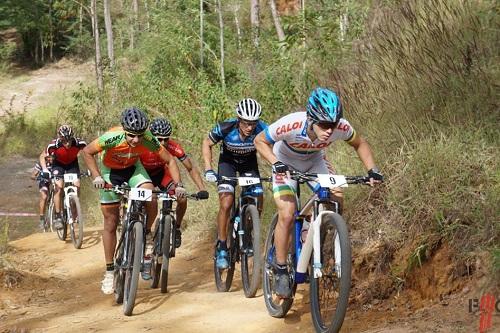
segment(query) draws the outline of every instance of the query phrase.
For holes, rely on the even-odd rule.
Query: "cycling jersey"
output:
[[[254,132],[243,140],[240,135],[238,127],[238,119],[234,118],[220,123],[213,128],[209,134],[210,140],[214,143],[223,142],[220,153],[220,158],[229,161],[233,161],[234,163],[243,164],[247,162],[251,158],[255,158],[256,154],[255,146],[253,142],[256,135],[267,128],[267,124],[260,120],[259,119]]]
[[[101,157],[101,161],[103,165],[111,169],[124,169],[134,165],[139,159],[141,154],[149,151],[157,153],[165,149],[148,129],[144,134],[140,145],[133,147],[128,144],[126,138],[126,134],[122,127],[113,127],[97,139],[97,148],[99,152],[102,152]]]
[[[61,139],[58,138],[51,141],[51,143],[47,146],[46,150],[46,154],[54,157],[54,164],[64,165],[68,165],[76,161],[79,152],[87,145],[86,142],[78,138],[71,138],[71,145],[68,149],[64,146]]]
[[[151,174],[157,173],[166,167],[167,163],[166,163],[160,158],[159,154],[154,152],[147,151],[140,154],[140,158],[141,162],[146,170]],[[170,138],[167,143],[167,147],[166,148],[169,153],[173,156],[177,158],[182,162],[188,157],[183,149],[180,144]]]
[[[321,173],[334,173],[333,168],[326,159],[325,149],[334,141],[343,140],[348,142],[352,141],[356,137],[356,133],[347,120],[341,118],[338,125],[326,141],[312,140],[308,137],[307,132],[308,124],[306,112],[296,112],[283,117],[272,124],[265,130],[265,136],[267,141],[273,144],[273,152],[278,160],[294,169],[302,172]],[[278,197],[282,195],[291,195],[296,192],[297,182],[293,180],[284,178],[280,175],[273,174],[273,189],[274,197]],[[308,184],[313,188],[319,186],[314,181]]]
[[[268,127],[265,131],[265,136],[268,142],[274,144],[273,151],[280,161],[278,156],[283,156],[288,160],[309,160],[318,156],[324,156],[324,151],[333,141],[342,140],[349,142],[355,138],[356,133],[347,120],[341,118],[338,125],[327,140],[322,142],[317,139],[313,141],[307,136],[307,129],[308,125],[306,112],[296,112],[283,117]]]

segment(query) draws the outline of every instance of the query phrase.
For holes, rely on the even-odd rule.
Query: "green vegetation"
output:
[[[205,16],[205,59],[202,67],[199,57],[198,1],[190,0],[151,8],[148,18],[149,30],[143,29],[138,39],[140,44],[133,49],[128,48],[128,41],[120,40],[115,81],[106,70],[104,94],[99,95],[95,86],[82,86],[60,110],[62,116],[78,126],[88,139],[116,123],[123,106],[134,105],[145,108],[151,116],[165,115],[174,123],[174,134],[199,161],[201,140],[216,121],[231,116],[236,101],[249,95],[260,101],[264,108],[264,120],[271,122],[304,104],[310,89],[318,84],[331,87],[340,92],[345,105],[345,116],[371,143],[380,166],[387,178],[385,185],[375,189],[350,188],[346,191],[348,219],[353,230],[361,230],[373,240],[381,237],[395,249],[417,238],[421,240],[408,259],[408,268],[417,267],[428,259],[439,240],[449,243],[456,251],[457,264],[464,258],[485,250],[491,253],[498,271],[498,245],[500,241],[500,217],[499,130],[500,116],[496,91],[500,71],[498,17],[495,1],[386,1],[377,7],[370,1],[361,1],[347,8],[332,2],[310,1],[305,13],[283,17],[286,41],[277,42],[271,16],[263,13],[260,45],[257,50],[252,44],[247,3],[240,10],[243,35],[241,49],[238,42],[233,14],[228,8],[224,13],[225,27],[225,89],[221,86],[217,14],[214,6],[207,2]],[[355,174],[364,172],[350,148],[338,144],[330,157],[340,173]],[[4,123],[5,131],[22,141],[23,130],[35,128],[34,137],[45,135],[49,125],[31,123],[21,116],[12,123]],[[339,37],[338,17],[347,11],[350,23],[343,41]],[[120,16],[116,29],[119,35],[125,31],[124,18]],[[269,199],[264,217],[269,220],[274,207]],[[209,222],[214,220],[215,208],[202,217]],[[96,97],[106,112],[96,114]],[[147,17],[141,16],[143,27]]]

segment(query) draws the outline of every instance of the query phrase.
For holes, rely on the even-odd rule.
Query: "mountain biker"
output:
[[[57,133],[58,137],[51,141],[44,152],[40,153],[39,162],[42,168],[42,175],[50,177],[50,175],[55,176],[62,176],[66,173],[76,173],[80,179],[80,170],[78,160],[78,153],[87,145],[86,142],[74,136],[73,128],[65,123],[59,127]],[[61,214],[62,204],[62,195],[64,184],[63,178],[57,178],[55,183],[54,194],[54,203],[55,211],[54,228],[59,229],[64,227]],[[46,162],[46,156],[53,156],[51,173],[49,173]],[[73,183],[79,190],[80,183],[79,179]]]
[[[52,157],[46,156],[45,158],[46,162],[46,166],[49,173],[42,173],[42,167],[39,161],[36,162],[32,170],[31,179],[37,182],[40,194],[39,205],[39,229],[42,233],[45,229],[45,213],[46,205],[48,197],[48,192],[50,184],[50,174]]]
[[[218,231],[218,238],[216,246],[216,266],[220,269],[229,268],[227,246],[227,227],[234,198],[234,193],[236,181],[221,180],[218,176],[235,177],[236,173],[250,175],[254,177],[260,177],[257,160],[256,150],[253,141],[256,135],[267,129],[267,124],[260,120],[261,112],[261,106],[255,99],[247,98],[240,101],[236,107],[237,118],[228,119],[216,125],[204,140],[202,144],[202,151],[205,167],[205,179],[209,182],[218,182],[219,204],[219,209],[217,217]],[[212,146],[222,141],[218,166],[218,175],[212,168]],[[262,202],[263,190],[261,184],[256,184],[253,189],[253,193],[258,199],[260,213],[262,210]]]
[[[332,174],[333,170],[326,158],[326,148],[334,141],[343,140],[353,147],[367,170],[370,178],[370,185],[383,181],[383,176],[376,167],[371,149],[367,141],[358,134],[343,116],[341,103],[336,93],[328,89],[319,87],[313,90],[308,100],[306,112],[295,112],[281,118],[272,124],[263,132],[258,135],[255,140],[256,150],[272,165],[273,175],[273,193],[278,213],[278,223],[275,230],[275,240],[277,268],[275,286],[275,293],[279,296],[285,298],[291,297],[291,289],[286,260],[289,238],[294,218],[297,182],[288,178],[290,168],[302,172]],[[331,193],[339,202],[342,207],[342,193],[339,188],[332,188]]]
[[[114,192],[104,190],[105,184],[120,185],[126,182],[132,187],[138,187],[153,190],[154,187],[146,171],[140,162],[140,154],[146,151],[158,152],[160,158],[168,164],[169,170],[176,185],[175,194],[181,198],[186,192],[181,186],[179,170],[173,158],[151,133],[148,129],[149,119],[139,108],[131,107],[124,110],[121,116],[121,126],[112,128],[89,144],[83,151],[83,156],[92,176],[94,187],[99,189],[101,208],[104,219],[103,242],[106,265],[106,270],[101,287],[102,292],[106,294],[113,293],[114,252],[116,245],[116,229],[119,218],[120,196]],[[156,213],[154,206],[151,201],[146,203],[147,219],[146,224],[146,232],[150,232]],[[99,158],[99,168],[94,156],[101,152]]]
[[[170,138],[172,131],[172,125],[166,118],[157,118],[152,121],[150,125],[150,131],[160,143],[170,154],[178,159],[186,169],[199,191],[198,196],[201,200],[208,198],[208,193],[202,180],[199,170],[192,162],[190,158],[185,152],[179,143]],[[160,157],[157,153],[146,151],[140,155],[141,162],[151,178],[153,185],[163,190],[168,189],[173,193],[173,181],[169,171],[168,166]],[[176,217],[176,229],[175,247],[178,248],[181,244],[181,232],[180,227],[187,208],[187,197],[177,198]]]

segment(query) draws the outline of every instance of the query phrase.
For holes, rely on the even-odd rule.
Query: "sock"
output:
[[[227,250],[227,245],[226,241],[224,241],[218,240],[218,247],[221,249]]]
[[[106,271],[114,271],[114,263],[107,263],[106,266]]]
[[[287,274],[288,272],[287,266],[286,264],[280,265],[282,264],[277,264],[277,273],[280,274]]]
[[[40,215],[39,218],[40,220],[44,220],[44,215]]]

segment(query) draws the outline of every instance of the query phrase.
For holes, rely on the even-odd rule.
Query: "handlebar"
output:
[[[290,170],[290,174],[291,178],[299,182],[300,183],[305,183],[311,181],[316,181],[318,177],[318,173],[305,173],[298,171],[294,170]],[[358,184],[369,185],[370,179],[368,176],[344,176],[347,184]]]
[[[238,181],[238,179],[243,178],[258,178],[263,182],[272,182],[272,177],[261,177],[247,176],[231,177],[218,175],[218,180],[233,180]]]
[[[107,191],[112,191],[118,194],[124,195],[132,189],[132,187],[126,183],[125,183],[121,185],[114,185],[107,183],[106,182],[104,189]],[[159,196],[163,200],[168,200],[175,201],[177,200],[177,196],[170,194],[166,191],[162,190],[152,190],[153,195],[154,194],[159,194]],[[209,198],[201,198],[198,196],[199,192],[197,193],[186,193],[185,195],[188,199],[199,200],[204,200]]]

